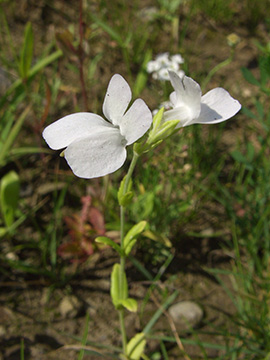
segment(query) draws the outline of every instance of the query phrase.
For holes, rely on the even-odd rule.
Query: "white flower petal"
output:
[[[66,116],[60,119],[46,127],[43,132],[43,137],[49,146],[51,148],[55,150],[61,149],[66,147],[74,141],[82,137],[85,137],[89,134],[93,134],[107,128],[107,127],[111,128],[112,125],[96,114],[90,113],[80,112],[82,113],[77,113]]]
[[[191,115],[190,108],[186,106],[180,106],[178,107],[164,112],[164,118],[163,116],[164,121],[173,120],[180,120],[176,127],[177,128],[183,127],[189,125],[190,122],[192,118]]]
[[[201,90],[199,84],[192,79],[186,76],[180,78],[175,72],[169,71],[170,80],[175,90],[177,100],[174,106],[177,107],[185,105],[190,108],[191,114],[191,119],[197,118],[200,114],[201,102]]]
[[[186,73],[182,70],[178,70],[177,73],[177,74],[180,78],[184,78],[185,74]]]
[[[150,110],[142,99],[136,99],[132,105],[123,117],[119,125],[121,134],[124,136],[127,141],[127,145],[130,145],[144,135],[146,131],[150,128],[152,121],[152,115]]]
[[[171,102],[173,107],[176,107],[177,101],[177,95],[175,91],[171,93],[169,97],[170,98],[170,102]]]
[[[108,128],[101,134],[93,134],[88,137],[82,138],[70,144],[64,152],[65,157],[69,165],[76,176],[83,178],[95,178],[109,174],[120,168],[123,164],[126,158],[125,140],[121,135],[118,129]]]
[[[103,105],[103,113],[107,119],[115,125],[119,125],[119,121],[125,112],[131,99],[132,95],[131,90],[128,84],[122,76],[116,73],[111,79],[108,86]]]
[[[235,99],[231,97],[229,93],[223,88],[215,88],[205,94],[202,98],[201,112],[198,118],[191,122],[194,123],[215,124],[226,120],[230,118],[236,114],[241,108],[241,104]]]

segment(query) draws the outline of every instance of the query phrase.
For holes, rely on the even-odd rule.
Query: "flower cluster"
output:
[[[126,147],[139,139],[145,134],[152,124],[152,115],[150,110],[142,99],[135,100],[131,107],[127,110],[132,95],[130,87],[121,75],[117,74],[110,80],[103,104],[103,114],[107,120],[96,114],[83,112],[68,115],[46,127],[43,133],[43,137],[51,148],[55,150],[65,148],[64,155],[74,174],[83,178],[91,178],[100,177],[115,171],[122,166],[127,156]],[[175,71],[169,71],[168,75],[174,90],[170,96],[171,109],[161,112],[162,120],[160,127],[154,124],[146,144],[153,145],[153,138],[161,141],[167,137],[169,122],[177,124],[176,128],[184,127],[193,124],[215,124],[227,120],[233,116],[240,110],[241,106],[237,100],[231,97],[229,93],[222,88],[215,88],[202,96],[200,85],[187,76],[180,77]]]
[[[167,53],[160,54],[156,56],[155,60],[149,61],[147,64],[146,69],[148,73],[151,73],[153,78],[159,80],[170,80],[169,76],[168,71],[173,71],[179,75],[181,77],[185,76],[184,75],[184,71],[180,69],[180,65],[184,63],[184,61],[183,57],[179,54],[169,56],[169,53],[165,52]]]

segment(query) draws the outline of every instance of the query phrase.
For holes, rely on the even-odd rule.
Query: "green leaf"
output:
[[[106,23],[97,17],[95,13],[95,15],[90,13],[91,18],[94,23],[95,23],[100,27],[106,32],[110,35],[111,38],[117,42],[120,47],[125,47],[126,45],[121,36],[116,30],[111,27]]]
[[[116,309],[122,308],[121,307],[121,301],[122,301],[128,298],[128,288],[126,276],[124,272],[123,271],[122,278],[121,280],[121,273],[120,264],[115,264],[112,271],[111,278],[111,287],[110,292],[112,300],[113,303]]]
[[[1,183],[0,195],[1,207],[2,212],[6,226],[9,227],[13,224],[15,211],[17,210],[19,197],[19,191],[20,187],[18,174],[14,171],[11,171],[2,178]]]
[[[128,358],[131,360],[139,360],[143,353],[146,345],[145,334],[143,333],[138,333],[131,339],[127,345],[127,350]]]
[[[254,160],[255,152],[255,148],[254,146],[250,141],[247,145],[247,157],[250,163],[251,162]]]
[[[151,144],[155,144],[161,140],[162,141],[164,140],[175,132],[175,129],[179,122],[179,120],[168,120],[162,124],[156,133],[153,133],[151,139],[149,135],[149,143]]]
[[[29,105],[18,118],[14,125],[13,126],[1,148],[0,159],[0,165],[4,165],[10,152],[11,147],[12,148],[16,138],[18,135],[29,112],[31,108],[30,105]]]
[[[251,71],[246,68],[242,68],[241,70],[244,77],[246,81],[247,81],[251,84],[256,86],[260,86],[261,85],[259,81],[255,78]]]
[[[133,95],[135,98],[142,92],[146,85],[148,78],[148,74],[146,71],[146,67],[147,63],[151,60],[152,56],[152,50],[150,49],[148,49],[145,54],[143,62],[140,70],[136,78],[136,80],[133,89]]]
[[[156,132],[156,131],[160,126],[163,116],[164,112],[164,107],[162,107],[154,117],[153,120],[153,126],[149,134],[149,138],[151,136],[151,132]]]
[[[125,175],[121,182],[118,192],[118,199],[119,205],[123,206],[127,206],[131,201],[133,197],[134,194],[133,193],[131,190],[132,186],[132,180],[130,180],[128,185],[126,186],[126,175]],[[126,189],[124,188],[126,187]]]
[[[178,124],[180,120],[179,119],[166,121],[162,121],[163,119],[164,108],[161,108],[158,113],[154,116],[153,121],[153,125],[149,133],[148,140],[147,138],[146,145],[147,145],[151,147],[154,147],[162,141],[173,134],[175,131],[175,129]]]
[[[124,253],[123,252],[120,246],[117,244],[111,239],[107,237],[102,236],[95,238],[95,242],[100,243],[107,245],[111,247],[115,250],[117,251],[120,256]]]
[[[245,107],[243,107],[241,111],[243,111],[241,112],[251,118],[256,119],[257,119],[257,115],[255,115],[252,111]]]
[[[51,154],[51,150],[49,149],[37,147],[28,147],[24,146],[26,147],[14,148],[9,151],[9,154],[10,158],[23,156],[24,155],[31,154],[46,153]]]
[[[137,240],[135,237],[134,239],[130,240],[130,241],[126,247],[125,248],[125,253],[127,257],[130,253],[135,244],[136,244]]]
[[[266,85],[268,80],[270,76],[270,57],[268,56],[263,56],[259,58],[259,62],[260,76],[261,83],[264,87]]]
[[[263,104],[259,101],[255,101],[257,102],[255,103],[257,111],[261,120],[263,120],[265,114],[264,112],[264,108]]]
[[[136,300],[131,298],[127,298],[127,299],[120,300],[119,303],[124,307],[131,312],[136,312],[138,307],[137,302]]]
[[[30,70],[33,56],[34,39],[33,34],[32,26],[30,22],[29,21],[26,25],[24,33],[24,40],[21,52],[19,66],[19,70],[20,74],[23,79],[27,78]]]
[[[33,78],[36,74],[63,55],[63,51],[59,49],[53,53],[37,61],[37,63],[30,69],[29,73],[28,78]],[[17,79],[7,90],[5,94],[2,97],[0,103],[0,107],[2,106],[5,101],[7,101],[7,97],[14,91],[21,86],[23,82],[22,79]]]
[[[125,237],[123,242],[124,244],[125,253],[127,256],[131,252],[132,248],[136,242],[136,239],[138,236],[144,229],[147,223],[146,221],[142,221],[132,227],[128,232]]]
[[[236,150],[232,152],[231,151],[231,156],[232,156],[234,160],[245,165],[248,170],[253,170],[254,167],[253,167],[252,163],[250,163],[249,159],[246,158],[240,151]]]
[[[8,231],[7,228],[3,227],[0,227],[0,238],[6,235],[7,231]]]
[[[134,193],[130,191],[128,192],[123,196],[121,197],[119,201],[119,205],[124,206],[126,206],[130,204],[134,195]]]
[[[179,292],[177,289],[173,294],[168,297],[165,301],[155,313],[144,328],[143,331],[146,334],[148,334],[151,330],[154,325],[162,315],[164,311],[165,310],[171,305],[176,298],[178,296]]]

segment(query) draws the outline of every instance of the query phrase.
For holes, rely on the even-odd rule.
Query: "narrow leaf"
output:
[[[7,138],[2,146],[0,156],[0,163],[1,165],[5,164],[6,158],[8,156],[10,148],[12,147],[14,143],[16,138],[19,133],[24,122],[31,108],[30,104],[23,112],[17,120],[15,124],[13,126]]]
[[[19,67],[21,77],[24,79],[28,77],[29,71],[30,70],[33,56],[34,39],[33,34],[32,26],[30,22],[29,21],[26,25],[24,35],[24,40],[21,52]]]
[[[255,78],[251,71],[246,68],[242,68],[242,73],[246,81],[247,81],[251,84],[253,85],[260,86],[260,82]]]
[[[130,253],[135,244],[136,244],[137,240],[138,239],[134,239],[130,240],[130,241],[125,248],[125,253],[127,257]]]
[[[125,175],[120,184],[120,186],[118,192],[118,199],[119,205],[124,206],[126,206],[132,198],[133,196],[133,194],[131,190],[132,186],[132,181],[131,179],[127,185],[126,184],[126,175]]]
[[[155,144],[155,143],[160,141],[161,139],[162,141],[164,140],[168,137],[174,133],[175,129],[179,122],[179,120],[168,120],[159,127],[156,132],[153,133],[150,139],[150,135],[149,137],[149,143],[151,144]]]
[[[120,254],[120,257],[123,252],[120,246],[117,244],[111,239],[107,237],[102,236],[95,238],[95,242],[100,243],[107,245],[111,247],[118,252],[119,256]]]
[[[146,334],[150,333],[151,330],[154,325],[166,309],[171,305],[178,295],[179,291],[177,289],[173,294],[169,296],[166,300],[156,312],[144,328],[143,331]]]
[[[162,107],[154,117],[153,120],[153,125],[152,129],[149,134],[149,138],[152,134],[152,132],[155,132],[160,126],[163,116],[164,111],[164,107]]]
[[[125,253],[128,255],[132,249],[131,242],[133,242],[133,246],[135,244],[134,239],[136,239],[139,234],[143,231],[147,223],[146,221],[142,221],[135,225],[129,230],[124,239],[124,243]]]
[[[136,78],[136,80],[133,89],[133,93],[135,98],[142,92],[146,85],[148,77],[148,75],[146,71],[146,67],[147,63],[151,60],[152,56],[152,50],[150,49],[148,49],[145,54],[143,62],[140,70]]]
[[[32,78],[33,77],[44,68],[56,60],[63,55],[63,54],[62,50],[58,49],[58,50],[51,54],[41,59],[30,69],[29,73],[28,78]],[[8,96],[14,91],[22,85],[22,79],[17,79],[8,89],[4,95],[1,99],[0,104],[0,108],[5,101],[6,101]]]
[[[111,38],[117,42],[119,46],[124,47],[125,47],[125,44],[121,36],[116,30],[111,27],[106,23],[100,19],[95,15],[93,15],[90,13],[91,18],[94,23],[95,23],[106,32],[110,35]]]
[[[13,224],[14,220],[14,215],[18,205],[20,184],[19,183],[19,176],[15,171],[11,171],[2,178],[1,183],[0,196],[1,204],[1,208],[5,223],[8,228]]]
[[[131,360],[139,360],[143,353],[146,345],[145,334],[143,333],[138,333],[131,339],[127,345],[127,350],[128,358]]]

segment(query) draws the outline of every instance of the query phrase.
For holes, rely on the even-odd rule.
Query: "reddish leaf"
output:
[[[104,218],[100,211],[97,209],[93,207],[91,207],[89,213],[89,220],[95,230],[96,230],[98,236],[99,235],[104,235],[105,233],[105,225]]]

